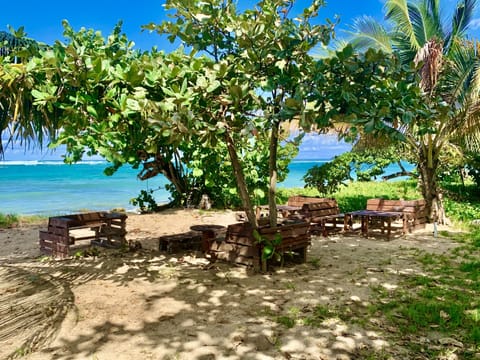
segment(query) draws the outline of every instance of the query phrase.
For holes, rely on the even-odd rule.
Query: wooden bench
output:
[[[122,213],[100,212],[84,213],[53,217],[49,218],[47,230],[40,230],[39,235],[39,242],[41,253],[55,257],[64,258],[70,256],[70,248],[77,240],[91,240],[92,244],[104,246],[110,246],[119,247],[125,245],[126,225],[127,215]]]
[[[327,236],[330,231],[339,231],[344,229],[342,225],[339,229],[337,220],[345,218],[343,213],[341,213],[337,202],[334,198],[310,198],[307,202],[303,203],[302,207],[298,214],[290,216],[293,219],[300,219],[310,223],[310,232],[320,231],[323,236]],[[344,225],[342,220],[341,224]]]
[[[212,241],[210,250],[215,258],[239,265],[245,265],[251,267],[257,271],[264,267],[261,258],[262,249],[263,245],[258,243],[253,236],[253,230],[249,223],[238,223],[228,225],[225,236]],[[309,224],[300,222],[281,225],[274,228],[267,226],[257,228],[262,237],[271,241],[279,234],[283,241],[276,247],[275,251],[282,255],[286,253],[296,254],[301,262],[306,262],[307,256],[307,249],[311,244],[311,240],[309,232]]]
[[[415,230],[425,228],[427,220],[425,206],[425,200],[398,200],[376,199],[368,199],[366,209],[352,212],[346,214],[345,219],[344,226],[346,230],[352,227],[353,220],[356,217],[361,219],[361,230],[363,235],[368,236],[369,229],[380,228],[382,234],[387,230],[387,238],[389,238],[393,229],[391,224],[398,220],[401,224],[401,231],[403,234],[410,233]]]
[[[277,205],[277,209],[278,213],[282,215],[282,218],[287,218],[291,215],[297,214],[301,211],[304,204],[311,203],[316,203],[321,202],[332,199],[328,198],[312,197],[297,195],[288,197],[287,204]],[[261,205],[256,208],[256,212],[257,220],[263,216],[268,216],[268,205]]]
[[[333,199],[329,198],[313,197],[298,195],[294,195],[296,196],[291,196],[288,198],[287,205],[292,206],[298,207],[302,208],[304,204],[313,203],[317,203],[322,202]]]

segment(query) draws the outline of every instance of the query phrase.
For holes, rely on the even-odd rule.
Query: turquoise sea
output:
[[[141,189],[155,189],[155,197],[158,202],[168,202],[169,194],[162,187],[168,182],[162,175],[146,181],[139,181],[136,176],[139,171],[126,166],[120,169],[112,176],[107,176],[102,173],[107,163],[100,161],[92,161],[69,165],[59,161],[39,161],[15,162],[0,162],[0,213],[10,213],[30,215],[56,215],[74,212],[87,209],[92,210],[109,210],[115,208],[122,208],[132,211],[136,210],[128,201],[138,195]],[[290,164],[290,171],[287,179],[278,186],[282,187],[303,187],[304,183],[302,179],[308,169],[315,165],[323,163],[328,160],[310,160],[306,161],[295,161]]]

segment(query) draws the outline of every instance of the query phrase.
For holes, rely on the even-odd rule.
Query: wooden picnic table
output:
[[[369,229],[369,224],[372,219],[380,219],[382,222],[382,234],[385,229],[384,224],[386,221],[387,225],[387,237],[389,240],[391,233],[391,226],[392,222],[402,218],[403,216],[403,212],[386,211],[364,210],[359,210],[357,211],[349,212],[345,214],[344,223],[344,230],[346,231],[351,229],[352,224],[355,217],[361,218],[361,232],[363,236],[367,237]]]

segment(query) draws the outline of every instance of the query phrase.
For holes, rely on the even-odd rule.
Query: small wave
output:
[[[69,165],[60,160],[61,161],[50,160],[46,161],[32,160],[28,160],[26,161],[0,161],[0,166],[27,166],[50,165]],[[90,165],[107,164],[107,162],[102,160],[94,160],[90,161],[86,160],[88,161],[83,161],[72,164],[73,165]]]

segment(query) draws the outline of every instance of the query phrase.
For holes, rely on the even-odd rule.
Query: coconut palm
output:
[[[437,217],[441,223],[445,220],[437,179],[442,157],[448,149],[463,141],[467,140],[471,145],[479,143],[470,141],[477,138],[480,124],[480,61],[476,44],[466,40],[466,33],[477,5],[477,0],[459,0],[450,18],[443,17],[440,7],[440,0],[387,0],[384,7],[386,14],[386,26],[380,24],[370,17],[361,17],[354,21],[351,33],[351,44],[359,51],[371,48],[397,53],[404,64],[416,64],[419,70],[418,84],[422,90],[425,97],[425,101],[431,105],[432,112],[422,117],[418,115],[403,125],[407,149],[415,159],[419,172],[423,195],[426,201],[430,219]]]
[[[10,33],[0,31],[0,148],[0,156],[3,156],[5,147],[9,143],[17,140],[26,145],[38,142],[41,146],[44,134],[48,132],[52,133],[56,130],[48,126],[49,122],[45,116],[33,107],[33,100],[30,92],[30,88],[33,82],[28,76],[24,63],[29,58],[40,50],[44,45],[39,43],[34,40],[26,38],[23,27],[16,31],[12,29]]]

